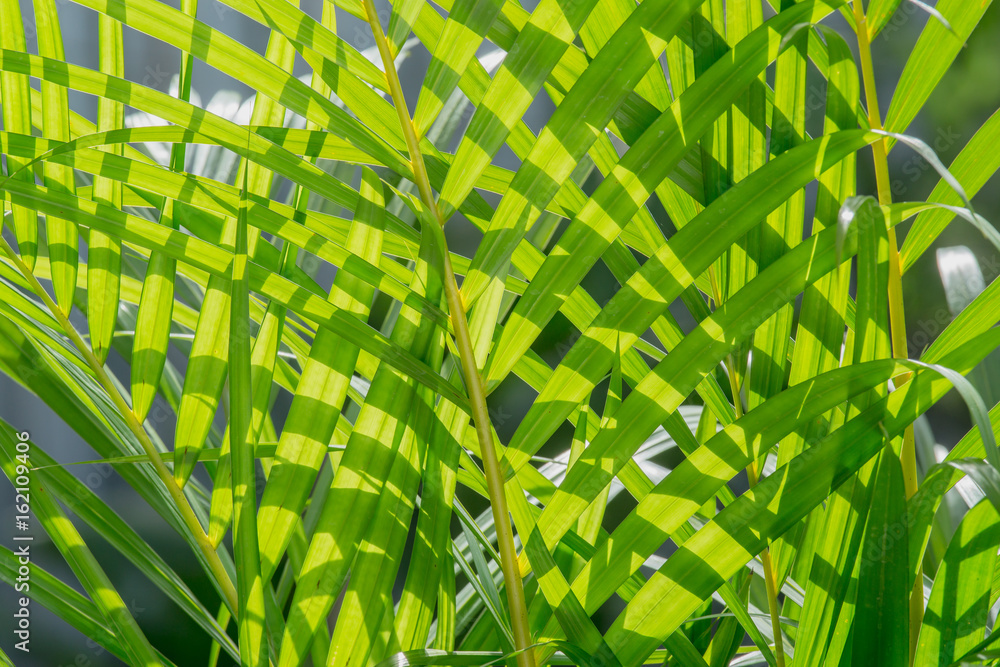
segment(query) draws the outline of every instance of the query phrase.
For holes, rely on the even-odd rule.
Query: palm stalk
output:
[[[499,548],[500,563],[503,573],[519,667],[534,667],[534,658],[530,648],[532,643],[522,581],[519,572],[512,525],[507,507],[504,479],[495,448],[482,377],[477,367],[464,304],[452,265],[444,235],[437,227],[443,227],[445,221],[441,218],[424,162],[415,128],[409,115],[391,50],[383,32],[373,0],[363,0],[363,6],[380,54],[390,92],[408,148],[414,180],[423,203],[432,214],[428,224],[435,228],[429,231],[439,240],[442,259],[444,288],[466,387],[468,391],[473,421],[479,442]]]
[[[890,227],[888,231],[889,259],[889,310],[892,351],[894,357],[904,359],[908,357],[907,341],[902,286],[902,269],[895,229]],[[854,0],[853,7],[859,50],[859,56],[870,127],[874,130],[883,130],[875,81],[868,24],[861,0]],[[917,563],[917,574],[910,597],[909,612],[909,661],[913,660],[915,654],[924,612],[924,594],[921,564]],[[914,431],[912,425],[904,430],[900,454],[905,492],[908,499],[916,494],[918,485]],[[874,142],[872,147],[879,204],[888,207],[892,202],[886,140]],[[906,374],[896,379],[897,388],[905,384],[910,376]]]
[[[119,412],[129,429],[139,442],[158,476],[166,488],[209,567],[217,586],[230,610],[237,609],[237,598],[235,588],[218,555],[183,492],[177,484],[156,448],[100,362],[69,320],[68,316],[48,294],[32,272],[6,240],[0,237],[0,245],[5,253],[59,324],[67,337],[80,353]]]

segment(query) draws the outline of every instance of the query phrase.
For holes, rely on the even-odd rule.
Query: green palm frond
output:
[[[322,2],[316,9],[274,0],[227,0],[216,8],[268,36],[262,44],[239,39],[195,1],[73,0],[98,15],[95,67],[64,48],[66,4],[37,0],[29,16],[15,0],[0,0],[0,86],[3,219],[0,265],[0,372],[54,412],[90,449],[71,453],[29,436],[20,414],[0,419],[0,463],[30,521],[44,531],[58,561],[32,562],[30,597],[115,659],[131,665],[590,665],[594,667],[994,664],[1000,540],[1000,405],[993,386],[1000,286],[976,245],[1000,247],[985,194],[1000,165],[1000,112],[982,115],[961,146],[932,144],[923,120],[950,68],[996,14],[991,1],[809,0],[618,0]],[[132,32],[180,51],[180,68],[164,92],[126,78]],[[187,624],[167,641],[156,620],[132,612],[120,559]],[[891,97],[872,53],[916,10],[927,22],[905,54]],[[925,415],[953,390],[967,407],[973,424],[954,448]],[[905,151],[939,179],[925,200],[905,201],[892,177]],[[151,521],[88,485],[84,470],[100,463]],[[249,87],[251,94],[202,88],[201,64]],[[18,551],[0,550],[0,579],[20,592]],[[942,317],[915,323],[912,311],[939,288]],[[919,261],[936,245],[937,273],[922,276]],[[3,640],[0,661],[17,663],[23,649]],[[42,660],[67,661],[32,635]],[[80,92],[97,99],[95,117],[76,104]]]

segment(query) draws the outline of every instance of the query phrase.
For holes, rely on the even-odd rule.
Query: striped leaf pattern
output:
[[[95,67],[72,63],[63,45],[63,2],[0,0],[0,85],[3,218],[0,264],[0,371],[55,411],[94,451],[78,458],[108,464],[166,524],[200,571],[182,576],[156,544],[14,422],[0,421],[0,467],[16,488],[30,471],[32,510],[68,568],[32,570],[31,598],[128,665],[186,665],[182,647],[153,642],[150,622],[131,613],[118,576],[88,543],[96,533],[194,623],[209,665],[362,667],[388,665],[796,666],[993,664],[998,656],[989,615],[1000,597],[995,565],[1000,541],[1000,407],[986,404],[977,378],[1000,339],[995,325],[1000,283],[980,280],[966,250],[938,253],[954,319],[910,359],[903,299],[917,263],[956,219],[1000,240],[970,201],[999,170],[1000,111],[989,116],[946,168],[913,123],[993,3],[940,0],[909,54],[891,97],[876,88],[870,44],[909,3],[889,0],[542,0],[524,5],[504,0],[323,0],[317,12],[278,0],[227,0],[217,6],[268,33],[263,51],[216,26],[196,0],[72,0],[98,14]],[[179,76],[169,94],[126,78],[127,35],[141,32],[180,52]],[[948,457],[938,459],[921,417],[953,388],[968,405],[974,426]],[[926,201],[893,201],[889,154],[914,149],[941,179]],[[253,90],[200,102],[200,65],[208,65]],[[0,548],[0,580],[17,585],[17,553]],[[876,197],[858,180],[859,160],[873,159]],[[96,123],[76,109],[77,93],[96,97]]]

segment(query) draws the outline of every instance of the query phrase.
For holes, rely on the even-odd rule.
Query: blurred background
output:
[[[909,132],[932,145],[947,165],[1000,104],[1000,7],[993,6]],[[82,533],[154,645],[180,666],[205,664],[209,640],[132,566],[84,527]],[[0,645],[20,667],[96,667],[121,663],[38,605],[32,605],[32,653],[13,651],[15,595],[11,588],[0,585]],[[215,595],[201,578],[193,555],[108,465],[78,465],[71,469],[161,553],[211,610],[217,608]],[[0,416],[16,429],[29,431],[34,442],[63,463],[94,459],[96,454],[51,410],[22,387],[0,375]],[[935,252],[929,250],[904,278],[906,317],[911,356],[917,356],[952,319]],[[873,45],[883,118],[895,83],[928,15],[906,2]],[[178,49],[125,27],[126,79],[167,92],[180,66]],[[193,81],[193,102],[247,123],[253,90],[196,60]],[[97,14],[66,0],[57,0],[68,61],[94,69],[98,68]],[[903,145],[889,155],[894,202],[925,199],[939,178],[929,164]],[[215,0],[201,0],[197,18],[263,53],[269,31]],[[953,392],[927,414],[923,437],[947,449],[971,427],[965,404]],[[1000,254],[971,226],[958,220],[935,242],[934,249],[965,246],[974,254],[986,285],[1000,275]],[[501,438],[508,439],[533,399],[534,392],[513,378],[491,395],[491,414]],[[549,362],[557,362],[574,339],[575,330],[560,316],[555,317],[534,348]],[[409,50],[399,69],[412,112],[430,54],[418,43]],[[35,523],[32,561],[79,589],[74,577]],[[998,359],[994,353],[971,377],[989,407],[997,403]],[[973,200],[977,212],[994,223],[1000,219],[1000,180],[995,176]],[[448,225],[449,244],[454,251],[471,256],[481,236],[470,224],[460,221]],[[373,45],[368,26],[338,10],[339,33],[364,51]],[[588,277],[585,285],[599,302],[604,302],[620,287],[601,264]],[[5,483],[0,488],[1,525],[11,526],[1,538],[13,549],[13,490]],[[545,124],[554,106],[543,92],[524,119],[536,132]],[[859,159],[859,188],[862,193],[876,193],[870,151]],[[96,118],[96,99],[71,91],[72,109],[92,120]],[[30,52],[37,52],[31,1],[20,0]],[[807,99],[816,97],[821,111],[825,85],[815,69],[811,73]],[[128,367],[114,350],[108,365],[127,384]],[[275,405],[275,422],[280,428],[289,400],[282,392]],[[553,451],[565,449],[572,434],[566,428],[554,437]],[[488,68],[495,67],[501,55],[484,46],[480,54]],[[517,159],[505,147],[497,164],[516,170]],[[449,150],[453,150],[471,115],[468,109],[461,118]],[[625,498],[609,509],[609,521],[630,509]],[[303,0],[302,9],[319,18],[320,1]],[[173,426],[169,419],[158,430],[170,446]],[[849,29],[838,14],[828,22],[847,36]],[[171,360],[183,371],[184,357],[180,348],[171,351]],[[822,112],[808,121],[813,132],[821,128]],[[299,58],[295,75],[308,75],[309,69]],[[692,324],[682,309],[674,309],[683,326]],[[484,504],[468,498],[469,510],[483,510]],[[385,24],[390,4],[378,0]],[[278,183],[273,196],[283,198],[288,190]],[[133,124],[158,123],[155,119],[134,117]],[[597,180],[586,181],[583,188],[591,193]],[[320,274],[321,284],[328,285],[333,276]],[[666,230],[672,227],[667,219],[660,220]],[[908,224],[897,232],[903,240]],[[662,209],[652,212],[663,219]]]

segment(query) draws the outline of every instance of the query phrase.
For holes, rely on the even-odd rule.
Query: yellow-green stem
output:
[[[473,421],[477,433],[497,536],[499,553],[511,617],[518,667],[534,667],[534,654],[529,648],[532,642],[522,582],[518,568],[513,532],[505,495],[504,482],[495,448],[482,379],[478,370],[464,305],[451,263],[447,247],[442,243],[441,252],[443,256],[443,282],[464,378],[469,396]],[[437,224],[443,224],[419,146],[419,140],[408,112],[392,54],[382,29],[372,0],[362,0],[362,5],[371,27],[384,66],[387,82],[407,145],[414,179],[423,203],[428,208]]]
[[[777,667],[785,667],[785,661],[779,614],[777,576],[768,546],[761,553],[761,560],[764,572],[769,611],[774,639],[775,657]],[[747,469],[748,481],[751,488],[757,485],[759,479],[755,460]]]
[[[901,275],[901,267],[895,229],[890,227],[888,231],[889,259],[888,294],[892,353],[895,358],[904,358],[908,356]],[[883,130],[874,76],[870,37],[866,19],[861,0],[855,0],[853,6],[861,67],[870,128],[874,130]],[[919,563],[917,577],[910,597],[909,614],[909,657],[912,664],[924,611],[923,585],[921,569]],[[911,424],[904,432],[900,455],[905,491],[908,498],[916,493],[918,484],[916,465],[914,432]],[[892,197],[887,158],[886,141],[882,139],[873,144],[873,155],[879,204],[884,206],[892,203]],[[897,388],[910,380],[910,374],[904,374],[896,380]]]
[[[769,548],[765,547],[761,554],[761,560],[764,571],[769,611],[775,643],[775,658],[777,667],[784,667],[785,661],[780,624],[780,610],[778,606],[778,591],[776,571],[774,567]],[[735,365],[732,355],[728,355],[725,361],[733,395],[734,411],[737,419],[741,418],[744,413],[740,391],[736,378]],[[748,482],[751,488],[757,485],[759,478],[757,460],[752,460],[747,469]]]
[[[171,496],[186,526],[192,534],[223,594],[225,604],[234,612],[238,606],[235,589],[220,559],[188,501],[142,426],[96,356],[71,323],[66,314],[52,299],[31,271],[4,238],[0,237],[0,246],[59,323],[64,332],[81,354],[143,448],[154,469]]]
[[[777,580],[774,566],[769,549],[765,548],[760,555],[765,574],[765,581],[775,646],[775,657],[777,667],[784,667],[785,661],[779,617]]]

